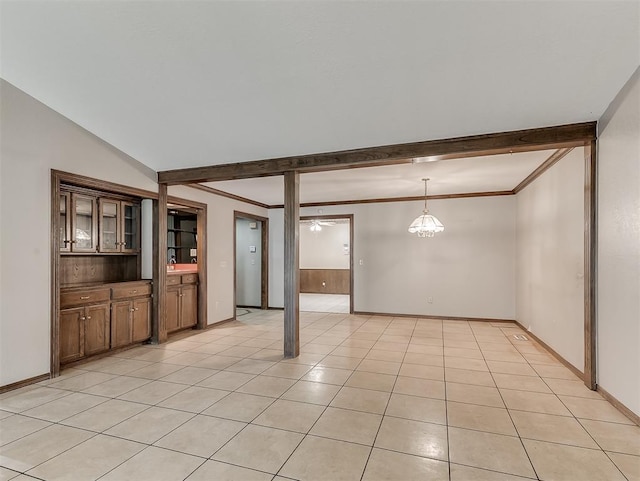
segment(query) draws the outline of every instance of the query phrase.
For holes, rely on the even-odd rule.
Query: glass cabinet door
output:
[[[123,214],[122,219],[122,238],[123,242],[122,247],[122,252],[140,252],[141,211],[140,204],[128,202],[122,202],[122,210]]]
[[[71,250],[75,252],[96,252],[95,202],[94,198],[73,193],[72,202],[73,207],[72,212],[72,231]]]
[[[99,201],[99,240],[100,238],[99,247],[100,252],[119,252],[121,249],[121,241],[119,237],[120,201],[105,199],[100,198]]]
[[[67,192],[60,193],[58,231],[59,229],[59,250],[67,252],[71,250],[70,227],[70,194]]]

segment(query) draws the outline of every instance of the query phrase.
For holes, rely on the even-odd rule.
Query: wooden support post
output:
[[[158,201],[154,203],[154,236],[153,240],[155,255],[153,266],[153,277],[154,281],[153,290],[153,306],[154,314],[152,330],[152,343],[161,343],[167,341],[166,322],[166,296],[167,274],[166,270],[167,258],[167,185],[160,183],[158,189]]]
[[[285,172],[284,177],[284,357],[293,358],[299,356],[299,297],[300,287],[299,264],[299,172]]]
[[[597,161],[596,141],[593,140],[585,145],[585,195],[584,212],[585,216],[584,251],[584,307],[584,383],[589,389],[596,390],[596,380],[596,249],[597,233],[596,229],[597,189]]]

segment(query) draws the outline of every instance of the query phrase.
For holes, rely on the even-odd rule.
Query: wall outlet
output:
[[[433,302],[433,297],[427,297],[427,302],[430,304],[434,303]]]
[[[360,259],[359,261],[359,265],[362,266],[363,264],[363,259]]]
[[[196,257],[197,255],[197,249],[193,248],[191,249],[190,250],[190,257]]]

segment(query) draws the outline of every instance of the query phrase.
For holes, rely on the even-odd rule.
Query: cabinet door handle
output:
[[[65,245],[70,243],[72,242],[68,240],[64,240],[63,242]]]
[[[80,320],[84,320],[87,318],[84,317],[80,317]]]
[[[91,318],[91,316],[87,316],[86,319],[86,320],[90,320]]]
[[[90,299],[90,296],[80,296],[80,300],[86,300]]]
[[[133,309],[136,311],[137,311],[140,309],[138,308]]]
[[[131,307],[130,312],[134,312],[136,310],[132,308]]]

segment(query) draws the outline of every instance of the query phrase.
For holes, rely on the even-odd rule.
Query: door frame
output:
[[[349,296],[349,313],[354,315],[354,256],[353,252],[354,238],[354,214],[336,214],[334,215],[326,214],[320,215],[312,215],[300,216],[300,221],[305,220],[312,220],[316,219],[320,220],[341,219],[345,219],[349,220],[349,278],[349,287],[350,291]]]
[[[269,218],[240,211],[234,210],[233,227],[233,257],[234,261],[233,278],[233,282],[234,320],[235,318],[235,310],[237,307],[237,269],[236,264],[237,248],[236,227],[238,219],[247,219],[262,223],[261,242],[261,296],[260,309],[265,310],[269,308],[268,292],[269,286],[269,246],[268,242],[269,236]]]

